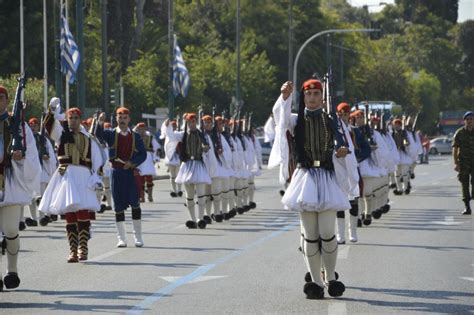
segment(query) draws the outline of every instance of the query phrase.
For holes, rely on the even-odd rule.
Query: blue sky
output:
[[[469,19],[474,20],[474,0],[460,0],[459,3],[458,18],[458,22],[462,22]],[[346,0],[353,6],[358,6],[369,5],[369,12],[377,12],[381,10],[384,6],[379,6],[379,2],[394,3],[394,0],[384,0],[386,1],[380,0]]]

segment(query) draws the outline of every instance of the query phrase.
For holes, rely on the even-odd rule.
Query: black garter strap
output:
[[[329,242],[335,239],[335,237],[337,236],[333,235],[334,236],[328,239],[325,239],[321,238],[321,241],[328,242]]]
[[[6,240],[14,240],[18,238],[19,236],[19,234],[18,234],[14,237],[10,238],[6,236],[5,237]]]

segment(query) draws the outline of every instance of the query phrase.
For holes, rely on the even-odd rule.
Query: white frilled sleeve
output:
[[[214,148],[212,140],[209,135],[205,134],[204,136],[205,136],[209,146],[209,148],[207,152],[203,152],[203,161],[205,165],[209,175],[212,179],[215,176],[217,167],[217,159],[214,150]]]
[[[273,106],[272,112],[275,123],[275,140],[269,157],[268,168],[271,169],[280,166],[280,173],[279,180],[282,185],[285,183],[289,176],[288,170],[289,156],[289,144],[286,135],[287,131],[293,132],[296,122],[297,116],[291,113],[292,94],[284,101],[281,94]]]
[[[354,145],[352,141],[348,127],[341,121],[340,125],[343,130],[348,143],[348,148],[350,152],[346,157],[342,158],[337,158],[334,152],[333,161],[337,181],[342,190],[347,194],[350,200],[354,199],[360,195],[359,186],[359,180],[358,165],[357,160],[355,156],[355,150]]]
[[[264,142],[272,142],[275,138],[275,124],[274,120],[272,116],[270,116],[267,120],[264,126]]]

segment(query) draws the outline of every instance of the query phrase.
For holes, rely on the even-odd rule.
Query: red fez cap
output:
[[[305,91],[309,89],[318,89],[322,91],[322,85],[320,81],[315,79],[310,79],[306,81],[305,81],[302,86],[302,90]]]
[[[29,119],[28,123],[30,126],[34,124],[39,124],[39,122],[37,118],[33,117],[34,118]]]
[[[130,113],[129,109],[125,107],[120,107],[116,110],[116,114],[122,114],[129,115]]]
[[[104,125],[105,130],[106,129],[110,129],[112,126],[110,122],[105,122]]]
[[[393,124],[403,125],[402,124],[402,120],[398,118],[393,120]]]
[[[215,121],[223,121],[223,118],[220,116],[215,116]]]
[[[380,118],[376,116],[372,116],[374,117],[371,117],[371,121],[376,123],[380,122]]]
[[[5,95],[8,100],[8,93],[7,89],[3,86],[0,85],[0,94],[5,94]]]
[[[197,119],[196,118],[196,114],[194,113],[187,113],[185,117],[185,119],[188,121]]]
[[[337,107],[337,112],[343,112],[347,113],[350,112],[351,107],[350,106],[350,105],[344,102],[340,103]]]
[[[146,126],[147,125],[143,122],[141,122],[137,124],[136,127],[139,128],[143,128],[141,127],[145,128]]]
[[[356,117],[362,115],[363,117],[364,113],[362,110],[357,110],[353,112],[352,112],[350,116],[351,117]]]
[[[67,111],[67,116],[69,116],[74,114],[80,117],[81,117],[82,113],[79,108],[75,107],[71,108]]]
[[[204,116],[203,116],[202,120],[205,121],[212,121],[212,117],[210,115],[206,115]]]
[[[86,121],[88,125],[91,125],[93,121],[93,118],[89,117]]]

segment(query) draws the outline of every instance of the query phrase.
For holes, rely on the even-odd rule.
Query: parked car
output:
[[[430,145],[429,154],[435,155],[438,154],[451,154],[452,152],[452,139],[447,137],[440,137],[430,140]]]
[[[262,159],[264,164],[267,164],[269,159],[270,151],[271,153],[272,144],[267,142],[264,142],[264,137],[257,137],[258,142],[259,141],[262,148]]]

